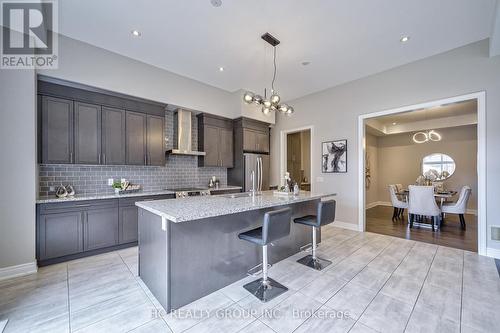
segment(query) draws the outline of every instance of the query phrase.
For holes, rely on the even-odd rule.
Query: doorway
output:
[[[475,251],[482,255],[486,255],[485,184],[485,93],[483,92],[363,115],[359,116],[359,151],[360,168],[358,173],[359,179],[359,226],[360,230],[388,233],[394,236]],[[431,185],[450,187],[444,192],[456,192],[452,197],[444,199],[451,203],[457,201],[460,189],[466,185],[475,188],[473,202],[468,204],[467,217],[471,227],[464,230],[460,227],[461,219],[452,215],[446,217],[444,227],[434,234],[431,230],[408,228],[407,211],[393,222],[393,218],[390,186],[396,188],[402,183],[404,188],[422,181],[420,177],[430,169],[439,169],[438,181],[434,181]],[[449,172],[442,173],[455,162],[448,155],[455,156],[461,163],[453,166],[457,168],[456,174],[449,176]],[[475,112],[463,112],[459,111],[473,106]],[[374,166],[374,155],[382,151],[377,162]],[[458,140],[465,136],[471,139],[466,143]],[[396,152],[407,153],[406,157],[393,154]],[[406,141],[401,149],[399,141]],[[411,165],[407,165],[408,159],[413,161]],[[390,214],[387,222],[386,213]],[[442,150],[450,150],[449,154]],[[381,176],[380,167],[384,171]],[[457,112],[450,112],[451,108]],[[426,185],[431,184],[429,180]]]
[[[291,179],[298,184],[301,190],[306,191],[311,191],[312,168],[311,153],[312,148],[311,144],[312,140],[312,128],[308,127],[292,130],[282,131],[281,144],[282,144],[281,155],[281,172],[280,176],[282,185],[285,172],[289,173]]]

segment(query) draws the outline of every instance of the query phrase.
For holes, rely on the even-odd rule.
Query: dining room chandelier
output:
[[[418,132],[413,134],[412,139],[415,143],[420,144],[430,141],[435,141],[433,142],[441,141],[442,138],[440,134],[434,130],[429,130],[431,131],[424,131]]]
[[[281,98],[275,89],[274,85],[276,78],[277,73],[276,56],[276,46],[281,42],[270,34],[267,32],[260,37],[268,43],[273,46],[273,76],[271,84],[271,94],[268,100],[267,95],[267,88],[264,89],[264,98],[260,95],[248,91],[244,93],[243,98],[244,102],[248,104],[254,104],[262,106],[261,110],[265,115],[269,115],[272,112],[279,112],[286,115],[290,115],[294,113],[294,108],[284,103],[280,104]]]

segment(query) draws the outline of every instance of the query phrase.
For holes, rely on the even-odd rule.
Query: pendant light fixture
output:
[[[261,111],[266,115],[277,111],[287,115],[290,115],[294,113],[294,108],[284,103],[280,105],[281,98],[274,88],[274,84],[276,79],[277,72],[276,57],[276,46],[281,42],[269,33],[266,33],[260,37],[268,43],[273,46],[273,78],[271,84],[271,94],[268,100],[267,95],[267,89],[264,89],[264,97],[261,96],[248,91],[244,93],[243,98],[244,102],[248,104],[254,104],[262,106]]]
[[[431,131],[423,132],[425,131],[418,132],[413,134],[412,138],[415,143],[419,144],[424,143],[430,141],[435,141],[433,142],[441,141],[442,138],[440,134],[434,130],[429,130]]]

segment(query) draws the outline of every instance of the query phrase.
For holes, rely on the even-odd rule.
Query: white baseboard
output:
[[[332,226],[355,231],[359,231],[359,229],[358,224],[349,223],[345,222],[338,221],[334,221],[331,225]]]
[[[10,278],[17,277],[25,275],[32,274],[37,272],[37,266],[36,261],[33,262],[19,265],[6,267],[4,268],[0,268],[0,280],[4,280]]]
[[[369,204],[367,204],[365,209],[368,209],[373,208],[377,206],[392,206],[392,204],[391,202],[377,201]],[[471,209],[467,209],[466,212],[466,214],[468,214],[477,216],[477,210]]]
[[[498,259],[500,259],[500,249],[488,248],[487,249],[486,254],[488,257],[492,257]]]

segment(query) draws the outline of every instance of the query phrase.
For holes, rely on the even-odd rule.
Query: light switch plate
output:
[[[112,186],[114,182],[114,179],[113,178],[109,178],[108,181],[108,186]]]

